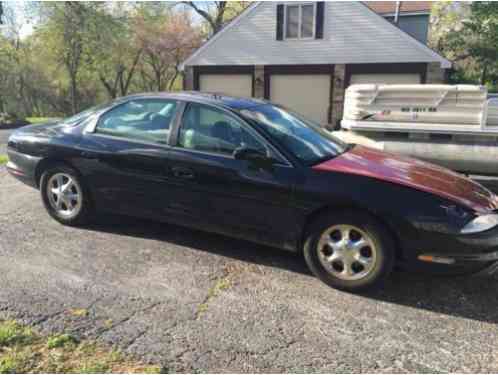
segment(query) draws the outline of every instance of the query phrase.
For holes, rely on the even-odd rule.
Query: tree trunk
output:
[[[71,74],[70,81],[71,81],[70,85],[71,95],[71,108],[72,114],[76,114],[77,112],[78,105],[77,98],[77,79],[75,74]]]
[[[109,96],[112,99],[116,98],[117,94],[116,89],[116,85],[114,85],[114,87],[109,84],[104,77],[101,76],[99,77],[101,82],[106,89]]]
[[[133,61],[133,63],[131,67],[125,82],[124,83],[123,77],[124,79],[124,73],[121,77],[120,88],[121,86],[121,95],[123,96],[127,95],[129,88],[131,82],[142,53],[142,50],[139,50],[136,55]]]
[[[487,64],[485,63],[481,72],[480,79],[480,85],[485,85],[487,76]]]
[[[177,67],[175,67],[175,72],[171,80],[170,81],[168,90],[171,91],[175,82],[175,81],[178,76],[179,72]]]

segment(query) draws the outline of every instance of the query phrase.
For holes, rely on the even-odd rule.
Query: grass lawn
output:
[[[116,350],[105,348],[94,343],[86,341],[79,341],[69,334],[62,334],[46,337],[39,335],[30,328],[12,321],[0,321],[0,373],[161,373],[161,367],[146,365],[125,356]]]
[[[7,155],[0,155],[0,165],[6,164],[8,162],[8,158]]]
[[[56,119],[57,118],[43,117],[27,117],[26,120],[30,122],[32,124],[36,124],[45,123]]]

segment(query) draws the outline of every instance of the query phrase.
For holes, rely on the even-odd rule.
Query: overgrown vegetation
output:
[[[7,155],[0,155],[0,165],[6,164],[8,162],[8,158]]]
[[[53,335],[47,338],[39,335],[29,328],[14,321],[0,321],[0,373],[161,373],[161,367],[147,365],[126,357],[118,351],[107,349],[94,343],[85,341],[79,342],[72,336],[68,334]]]

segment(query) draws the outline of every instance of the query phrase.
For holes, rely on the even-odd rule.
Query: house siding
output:
[[[263,2],[258,4],[242,19],[210,42],[208,47],[201,50],[188,61],[188,65],[284,65],[374,63],[433,62],[443,62],[442,58],[419,43],[407,34],[398,32],[397,28],[359,2],[325,2],[324,39],[306,40],[276,40],[276,2]]]
[[[398,27],[422,43],[427,44],[429,24],[429,17],[428,13],[423,15],[412,15],[408,16],[404,15],[399,16]],[[393,16],[384,17],[391,22],[393,22],[394,18]]]

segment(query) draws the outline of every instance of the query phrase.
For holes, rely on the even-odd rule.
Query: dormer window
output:
[[[311,39],[315,37],[315,21],[316,10],[315,3],[308,3],[304,4],[285,4],[285,39]]]
[[[322,1],[318,2],[296,3],[277,4],[276,9],[276,40],[280,41],[287,40],[302,39],[306,40],[313,39],[323,39],[324,31],[324,23],[325,3]]]

